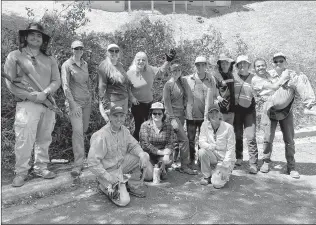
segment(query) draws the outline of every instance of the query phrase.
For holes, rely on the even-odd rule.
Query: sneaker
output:
[[[235,165],[240,166],[241,166],[241,165],[243,161],[242,159],[237,159],[236,163],[235,164]]]
[[[126,186],[127,190],[130,194],[136,196],[134,197],[145,198],[146,196],[146,195],[145,191],[144,191],[139,188],[135,188],[129,185],[127,181]]]
[[[304,110],[304,114],[309,115],[315,115],[316,117],[316,106],[311,107],[310,109],[306,108]]]
[[[25,174],[17,174],[13,180],[12,185],[14,187],[20,187],[24,185],[26,181],[28,176]]]
[[[80,176],[82,169],[82,167],[74,167],[71,172],[71,176],[74,177]]]
[[[250,164],[249,167],[249,173],[252,174],[257,174],[258,172],[257,165],[253,164]]]
[[[289,173],[289,174],[292,178],[299,179],[300,178],[300,174],[296,171],[295,170],[291,170]]]
[[[264,173],[268,173],[269,171],[269,163],[268,162],[264,162],[260,169],[260,172]]]
[[[211,184],[211,177],[205,178],[203,177],[200,182],[201,185],[206,185]]]
[[[33,172],[36,176],[43,177],[45,179],[52,179],[56,177],[56,173],[53,172],[48,170],[49,169],[38,170],[34,169]]]

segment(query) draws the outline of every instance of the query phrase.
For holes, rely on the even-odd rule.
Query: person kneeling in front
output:
[[[203,185],[213,184],[214,188],[221,188],[228,182],[236,161],[235,146],[235,136],[233,126],[223,121],[219,106],[216,104],[214,104],[209,107],[208,115],[208,119],[202,123],[201,130],[199,138],[199,142],[200,148],[198,153],[199,159],[201,163],[201,170],[203,177],[200,183]]]
[[[93,174],[95,174],[99,183],[99,188],[108,196],[111,201],[120,206],[125,206],[130,202],[130,198],[129,194],[139,197],[146,197],[145,192],[141,188],[141,177],[149,180],[153,177],[146,178],[146,168],[149,164],[149,157],[148,153],[144,152],[134,137],[131,135],[129,130],[123,125],[126,116],[125,109],[121,106],[114,105],[110,110],[110,114],[109,118],[110,122],[92,135],[88,157],[88,162],[89,168]],[[125,177],[127,173],[131,174],[129,179]],[[141,175],[141,169],[145,174]]]

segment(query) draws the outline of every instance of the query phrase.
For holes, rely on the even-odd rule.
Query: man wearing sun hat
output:
[[[30,93],[25,90],[20,88],[8,81],[6,81],[7,86],[11,93],[15,96],[17,101],[16,112],[14,127],[16,136],[15,139],[15,154],[16,158],[15,171],[16,175],[11,185],[17,187],[23,186],[27,179],[30,167],[29,162],[33,148],[34,147],[35,158],[33,170],[33,173],[46,179],[51,179],[55,177],[55,173],[47,169],[47,165],[49,161],[48,149],[52,139],[51,135],[55,124],[55,112],[41,104],[46,100],[48,95],[53,93],[59,88],[61,83],[59,70],[55,58],[51,56],[47,53],[47,49],[50,38],[44,31],[43,27],[37,23],[30,23],[26,30],[19,30],[19,50],[11,51],[7,57],[4,67],[5,73],[13,79],[10,79],[17,82],[22,80],[30,84],[35,91]],[[27,74],[31,74],[34,79],[45,89],[41,91],[37,85],[31,80]]]
[[[213,104],[209,107],[208,114],[208,119],[202,123],[201,130],[199,138],[199,142],[200,148],[198,153],[199,159],[201,163],[201,170],[203,177],[200,183],[203,185],[208,185],[206,184],[212,183],[215,188],[220,188],[224,186],[229,179],[229,177],[232,172],[236,160],[235,147],[235,138],[234,129],[232,125],[223,121],[218,104]],[[211,169],[215,167],[217,169]]]
[[[110,109],[109,116],[109,123],[93,134],[90,141],[91,144],[88,156],[88,162],[89,168],[93,174],[95,174],[99,182],[99,186],[112,201],[117,205],[124,206],[128,204],[130,200],[129,193],[137,197],[145,197],[146,193],[141,188],[141,184],[140,180],[141,176],[141,169],[143,169],[144,177],[147,180],[146,167],[150,165],[148,153],[144,152],[135,138],[131,135],[129,130],[123,125],[126,117],[126,111],[122,105],[115,105]],[[111,190],[119,183],[119,199]],[[126,184],[123,174],[126,174],[131,172],[131,176]]]

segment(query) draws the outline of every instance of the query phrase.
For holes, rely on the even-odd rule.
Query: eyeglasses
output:
[[[151,113],[156,116],[158,115],[161,116],[163,114],[161,113]]]
[[[119,52],[118,48],[117,50],[109,49],[108,51],[112,53],[119,53]]]
[[[283,63],[285,61],[283,60],[275,60],[274,62],[275,64],[279,63]]]
[[[72,48],[75,50],[83,50],[83,47],[75,47],[77,48]]]

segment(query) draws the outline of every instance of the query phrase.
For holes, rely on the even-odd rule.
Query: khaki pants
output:
[[[15,172],[18,174],[27,174],[29,167],[30,169],[29,162],[33,148],[34,146],[34,152],[35,158],[34,165],[34,169],[46,169],[49,161],[48,148],[51,143],[52,139],[52,132],[54,128],[55,122],[55,112],[47,108],[41,104],[39,104],[29,101],[24,101],[22,102],[18,102],[16,106],[16,110],[15,121],[14,125],[16,142],[15,143],[15,153],[16,159]]]

